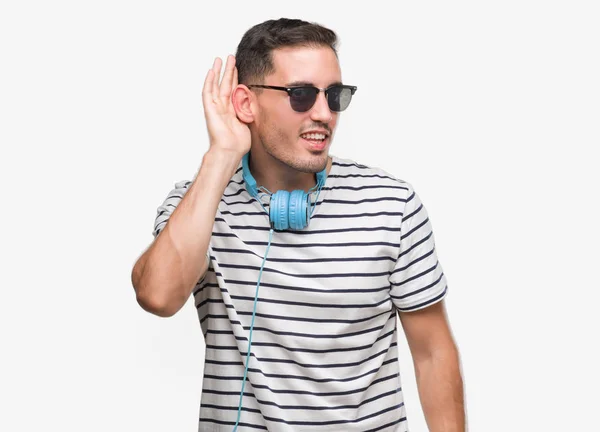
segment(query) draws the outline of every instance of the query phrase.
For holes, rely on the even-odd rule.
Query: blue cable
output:
[[[244,375],[242,383],[242,389],[240,395],[237,418],[236,423],[234,427],[233,432],[237,432],[237,427],[239,423],[241,414],[242,401],[243,397],[245,384],[250,360],[252,337],[254,322],[255,318],[259,287],[263,269],[269,251],[274,230],[272,228],[270,229],[268,245],[266,251],[261,267],[258,278],[254,303],[253,313],[251,323],[247,353],[246,364]]]

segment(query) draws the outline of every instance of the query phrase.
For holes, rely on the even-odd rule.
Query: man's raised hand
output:
[[[215,147],[221,149],[232,151],[241,157],[250,150],[251,136],[249,127],[238,119],[232,103],[232,92],[238,84],[238,75],[234,55],[228,55],[223,78],[219,84],[222,61],[218,56],[215,60],[213,66],[207,74],[202,93],[205,118],[208,131],[211,149]]]

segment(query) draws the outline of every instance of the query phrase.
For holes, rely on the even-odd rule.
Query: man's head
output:
[[[235,89],[233,99],[238,118],[249,125],[252,133],[252,153],[266,154],[283,164],[301,172],[318,172],[327,165],[329,146],[333,137],[339,113],[331,110],[323,91],[317,94],[314,104],[291,104],[289,93],[283,90],[258,88],[253,85],[273,86],[290,88],[305,84],[322,89],[342,82],[341,72],[337,56],[337,38],[335,32],[317,24],[283,18],[278,20],[270,20],[253,27],[245,33],[236,52],[239,86]],[[323,144],[314,140],[318,135],[305,136],[310,131],[324,132],[327,136]],[[297,110],[309,108],[301,113]]]

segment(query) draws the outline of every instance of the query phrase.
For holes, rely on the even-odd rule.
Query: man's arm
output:
[[[138,260],[133,268],[131,277],[137,300],[143,309],[159,316],[166,317],[174,315],[186,302],[199,279],[207,271],[208,263],[205,257],[211,237],[215,217],[219,202],[226,187],[241,158],[238,154],[213,148],[205,154],[198,174],[186,194],[173,212],[165,226],[154,241]]]
[[[444,300],[420,310],[399,313],[400,318],[414,362],[416,376],[420,400],[428,427],[431,432],[464,432],[466,428],[463,383],[461,375],[458,350],[453,340],[445,312]]]
[[[234,56],[229,55],[221,83],[219,79],[222,63],[221,58],[216,58],[206,77],[202,93],[204,112],[211,146],[204,156],[198,175],[171,215],[165,226],[148,249],[143,253],[134,266],[131,277],[138,303],[147,311],[165,317],[175,314],[186,302],[199,279],[209,266],[205,257],[212,234],[215,216],[224,190],[243,156],[251,148],[251,135],[248,125],[238,120],[231,93],[238,87],[238,75]]]

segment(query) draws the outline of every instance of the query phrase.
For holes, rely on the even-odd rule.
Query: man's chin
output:
[[[308,173],[317,173],[323,170],[328,166],[329,156],[327,152],[321,152],[317,154],[308,153],[308,155],[297,158],[289,165],[298,171]]]

